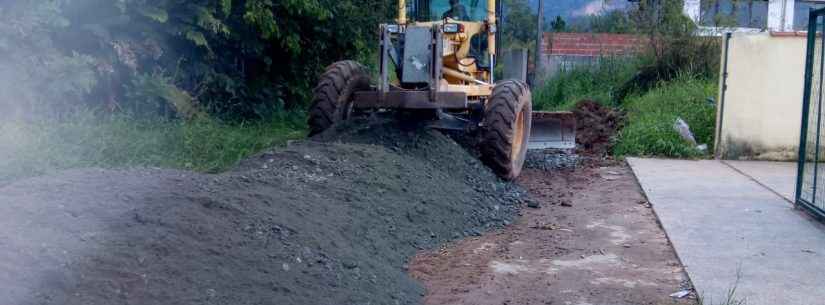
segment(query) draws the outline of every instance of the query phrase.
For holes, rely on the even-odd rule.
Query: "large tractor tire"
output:
[[[529,87],[521,81],[509,80],[495,85],[492,95],[486,104],[481,132],[481,139],[480,148],[482,161],[504,180],[513,180],[520,175],[526,156],[531,128],[532,112],[532,99]]]
[[[370,78],[366,68],[360,64],[354,61],[340,61],[329,66],[320,78],[318,84],[313,91],[314,97],[309,113],[308,123],[309,127],[309,136],[316,135],[324,131],[334,124],[348,119],[352,115],[353,96],[356,91],[368,90],[370,87]]]

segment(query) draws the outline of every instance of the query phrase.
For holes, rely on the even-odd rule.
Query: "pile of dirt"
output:
[[[623,120],[623,114],[615,109],[601,105],[597,102],[590,100],[583,100],[578,102],[573,110],[577,121],[577,142],[580,146],[580,153],[592,155],[604,155],[608,153],[613,141],[614,137],[618,131]]]
[[[286,148],[270,151],[245,161],[234,171],[218,175],[156,169],[111,170],[89,169],[68,171],[56,175],[25,180],[0,188],[0,299],[10,304],[417,304],[424,292],[420,284],[406,275],[407,261],[417,250],[431,248],[445,242],[509,224],[526,195],[515,186],[501,182],[489,170],[448,137],[434,131],[415,127],[403,128],[392,122],[372,122],[339,127],[312,140],[292,143]]]

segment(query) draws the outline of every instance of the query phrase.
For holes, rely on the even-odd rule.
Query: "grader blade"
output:
[[[575,115],[571,112],[540,112],[534,111],[532,114],[532,122],[531,133],[528,145],[528,149],[574,149],[576,146],[576,120]]]

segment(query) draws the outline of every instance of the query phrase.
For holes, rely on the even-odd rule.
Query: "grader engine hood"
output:
[[[432,22],[412,24],[407,26],[403,32],[397,33],[389,44],[393,45],[397,54],[390,54],[391,59],[400,72],[399,79],[403,86],[419,88],[423,88],[422,84],[429,84],[431,88],[448,83],[455,85],[471,84],[492,86],[488,66],[492,59],[487,59],[487,50],[480,46],[476,46],[475,52],[471,54],[471,37],[480,37],[485,24],[476,22],[460,22],[449,19],[446,23]]]
[[[440,50],[435,49],[433,44],[434,38],[433,27],[427,27],[413,26],[407,28],[404,38],[403,51],[402,50],[403,58],[401,64],[402,75],[401,80],[404,83],[430,83],[434,81],[433,76],[434,67],[436,58],[440,56]]]
[[[403,31],[397,28],[390,30],[386,25],[382,26],[381,47],[378,85],[376,90],[354,92],[353,106],[357,109],[370,108],[399,109],[428,109],[457,110],[469,108],[467,94],[463,91],[442,90],[441,86],[442,74],[442,58],[443,36],[438,24],[426,24],[424,25],[407,25]],[[390,74],[398,72],[398,83],[390,79]]]

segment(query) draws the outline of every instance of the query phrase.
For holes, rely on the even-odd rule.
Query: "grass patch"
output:
[[[17,179],[69,168],[100,167],[106,168],[142,166],[184,169],[205,172],[217,172],[227,169],[246,157],[269,147],[282,144],[289,140],[306,136],[305,115],[301,113],[283,113],[259,122],[235,124],[222,123],[211,119],[198,119],[187,122],[180,121],[138,120],[126,117],[99,118],[89,114],[81,114],[59,122],[24,122],[18,121],[0,122],[0,185]]]
[[[548,111],[571,110],[577,102],[583,99],[590,99],[605,105],[611,105],[614,101],[613,92],[632,78],[642,64],[642,59],[622,57],[606,57],[601,59],[599,65],[578,67],[569,71],[561,72],[555,76],[545,81],[543,85],[533,90],[534,104],[534,109]]]
[[[703,157],[702,153],[683,140],[673,128],[675,120],[680,116],[689,125],[697,142],[701,144],[708,144],[709,151],[713,151],[713,142],[715,126],[715,107],[706,100],[718,93],[716,81],[698,79],[686,77],[680,77],[673,81],[664,84],[640,96],[632,96],[624,101],[624,107],[628,114],[626,124],[617,137],[617,142],[613,149],[614,155],[621,157],[629,155],[638,156],[659,156],[683,158]]]

